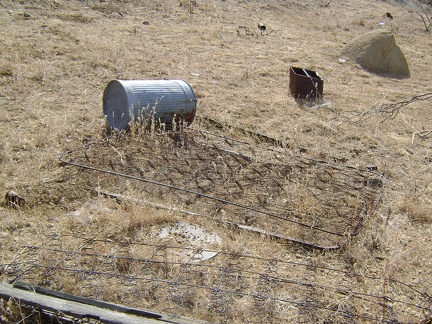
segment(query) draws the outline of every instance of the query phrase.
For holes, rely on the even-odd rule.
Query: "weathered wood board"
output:
[[[0,298],[7,299],[11,298],[24,305],[31,306],[56,314],[63,314],[77,318],[95,319],[104,323],[113,324],[121,324],[125,323],[132,324],[159,324],[163,323],[192,324],[197,324],[202,322],[174,315],[162,314],[145,310],[134,309],[114,304],[84,298],[47,289],[29,284],[21,283],[14,285],[4,283],[0,283]]]

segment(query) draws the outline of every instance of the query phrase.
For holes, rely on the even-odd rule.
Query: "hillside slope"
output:
[[[30,1],[3,1],[0,5],[0,122],[0,186],[4,193],[13,189],[26,200],[26,206],[12,209],[4,202],[0,209],[1,279],[7,281],[17,277],[48,288],[137,307],[144,307],[215,322],[350,322],[419,322],[430,317],[432,241],[431,174],[432,150],[430,64],[432,39],[423,22],[431,12],[430,7],[413,1],[321,1],[239,0],[93,1],[34,0]],[[108,82],[115,79],[184,79],[193,87],[199,104],[193,126],[199,167],[216,165],[214,174],[203,167],[202,180],[222,184],[219,191],[198,182],[195,188],[239,204],[231,208],[226,203],[188,192],[178,194],[124,175],[132,160],[145,171],[133,170],[129,175],[160,180],[148,164],[160,160],[161,175],[173,165],[184,166],[169,183],[176,186],[195,169],[188,164],[188,155],[176,161],[170,146],[162,139],[153,147],[154,134],[131,133],[86,151],[83,147],[106,136],[101,97]],[[409,65],[410,78],[396,79],[373,75],[340,54],[345,44],[357,36],[376,29],[391,30]],[[280,234],[294,236],[295,242],[232,227],[232,222],[271,231],[278,230],[278,223],[248,222],[262,212],[259,207],[278,215],[292,214],[313,229],[330,215],[362,215],[360,233],[352,232],[349,221],[346,232],[338,228],[342,238],[338,249],[327,251],[297,242],[312,238],[301,231],[285,228],[281,219]],[[312,108],[296,101],[288,91],[290,65],[316,70],[324,81],[324,106]],[[171,230],[172,238],[165,240],[156,234],[165,226],[186,222],[197,224],[221,237],[220,245],[199,245]],[[370,171],[384,178],[379,204],[362,214],[363,191],[354,180]],[[246,170],[242,179],[254,189],[240,197],[234,196],[235,181],[224,177],[217,167],[219,162]],[[59,162],[59,155],[75,149],[72,161],[120,173],[116,175],[90,171]],[[191,267],[193,255],[204,249],[214,250],[217,255]],[[271,189],[280,195],[262,202],[258,196]],[[237,142],[203,135],[199,131],[207,131],[241,141]],[[240,156],[252,155],[255,159],[249,171]],[[4,312],[3,318],[11,321],[21,315]],[[282,186],[267,183],[280,175]],[[226,151],[212,152],[216,143]],[[324,216],[315,224],[309,217]],[[280,166],[291,165],[292,174]],[[327,206],[337,203],[329,215]],[[317,187],[320,180],[330,188]],[[266,26],[265,32],[258,28],[259,22]],[[294,187],[284,187],[287,178]],[[274,211],[284,203],[287,209]],[[305,160],[321,162],[305,165]]]

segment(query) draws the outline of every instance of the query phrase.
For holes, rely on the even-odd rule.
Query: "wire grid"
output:
[[[376,207],[384,187],[384,179],[376,173],[291,155],[281,148],[266,148],[199,130],[186,129],[180,132],[157,134],[147,134],[141,137],[120,136],[97,142],[78,150],[69,152],[61,158],[66,163],[100,172],[108,176],[113,175],[119,180],[135,180],[135,186],[153,200],[173,202],[211,218],[217,222],[239,225],[243,228],[260,230],[320,248],[337,248],[344,244],[348,238],[357,234]],[[128,190],[117,180],[114,188],[104,188],[108,190]]]
[[[170,245],[148,239],[118,241],[94,236],[46,235],[43,242],[26,246],[5,268],[10,280],[21,280],[94,299],[107,300],[138,308],[147,308],[219,323],[244,322],[255,323],[270,322],[325,323],[416,322],[430,315],[431,300],[421,287],[408,285],[393,279],[364,275],[336,265],[328,265],[324,258],[310,257],[310,253],[291,253],[296,249],[273,258],[189,245]],[[119,136],[88,144],[84,148],[66,153],[61,158],[63,162],[88,170],[97,176],[99,186],[111,192],[142,192],[140,198],[181,207],[175,210],[188,210],[183,219],[190,221],[203,217],[210,227],[225,231],[233,224],[258,228],[302,243],[298,245],[323,249],[341,246],[352,236],[357,234],[378,203],[384,186],[384,179],[376,173],[290,155],[282,148],[260,146],[198,130],[187,130],[180,133],[150,134],[141,137]],[[215,256],[207,260],[205,253],[210,253]]]
[[[156,242],[112,241],[104,238],[62,235],[49,237],[39,244],[27,245],[5,268],[10,280],[21,280],[90,298],[106,300],[138,308],[147,308],[220,323],[239,321],[253,323],[271,322],[324,323],[415,322],[429,315],[431,298],[417,286],[411,286],[395,280],[358,274],[340,267],[324,265],[305,254],[288,253],[281,258],[267,258],[251,254],[234,253],[201,247],[160,244]],[[242,226],[236,228],[258,228],[310,247],[325,249],[340,247],[360,230],[379,202],[385,179],[373,172],[290,155],[282,148],[267,148],[199,130],[190,129],[181,132],[138,136],[122,135],[91,143],[80,149],[66,153],[61,158],[63,162],[79,167],[97,175],[99,185],[106,191],[127,192],[131,187],[151,201],[179,206],[189,212],[183,217],[190,221],[204,216],[209,226],[227,231],[234,224]],[[204,257],[206,251],[216,256],[209,259]]]
[[[318,264],[313,258],[289,256],[279,259],[219,251],[215,258],[198,262],[175,262],[177,253],[189,253],[190,248],[132,242],[115,242],[111,240],[73,236],[52,236],[43,244],[25,246],[23,252],[8,266],[15,271],[9,271],[10,275],[25,281],[45,286],[71,290],[75,293],[88,298],[113,300],[132,307],[157,309],[180,315],[195,316],[212,322],[225,323],[236,321],[255,323],[269,322],[324,323],[365,323],[376,322],[385,323],[416,322],[430,315],[431,298],[418,287],[411,286],[395,280],[358,274],[326,265]]]

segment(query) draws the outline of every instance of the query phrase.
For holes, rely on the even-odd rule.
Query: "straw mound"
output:
[[[359,64],[367,71],[380,75],[398,78],[406,78],[410,76],[409,68],[405,57],[396,43],[393,34],[388,31],[382,30],[375,30],[355,38],[345,46],[341,54],[354,60]]]

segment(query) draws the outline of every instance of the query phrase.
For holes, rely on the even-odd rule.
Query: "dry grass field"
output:
[[[3,200],[0,210],[0,279],[5,282],[22,281],[75,295],[218,323],[431,323],[432,287],[432,142],[431,34],[425,30],[432,14],[431,6],[417,1],[351,0],[155,0],[32,0],[0,1],[0,188],[5,195],[11,189],[25,199],[25,205],[14,209]],[[101,99],[107,83],[115,79],[126,80],[184,79],[193,87],[198,101],[195,121],[174,142],[171,135],[139,129],[107,139]],[[372,74],[350,60],[341,60],[341,49],[354,37],[376,29],[390,29],[407,60],[412,76],[398,80]],[[324,81],[325,106],[312,108],[295,101],[288,91],[290,65],[316,70]],[[0,304],[0,322],[39,323],[39,317],[5,299]],[[266,24],[265,33],[258,29],[259,22]],[[387,12],[392,13],[393,20],[384,17]]]

